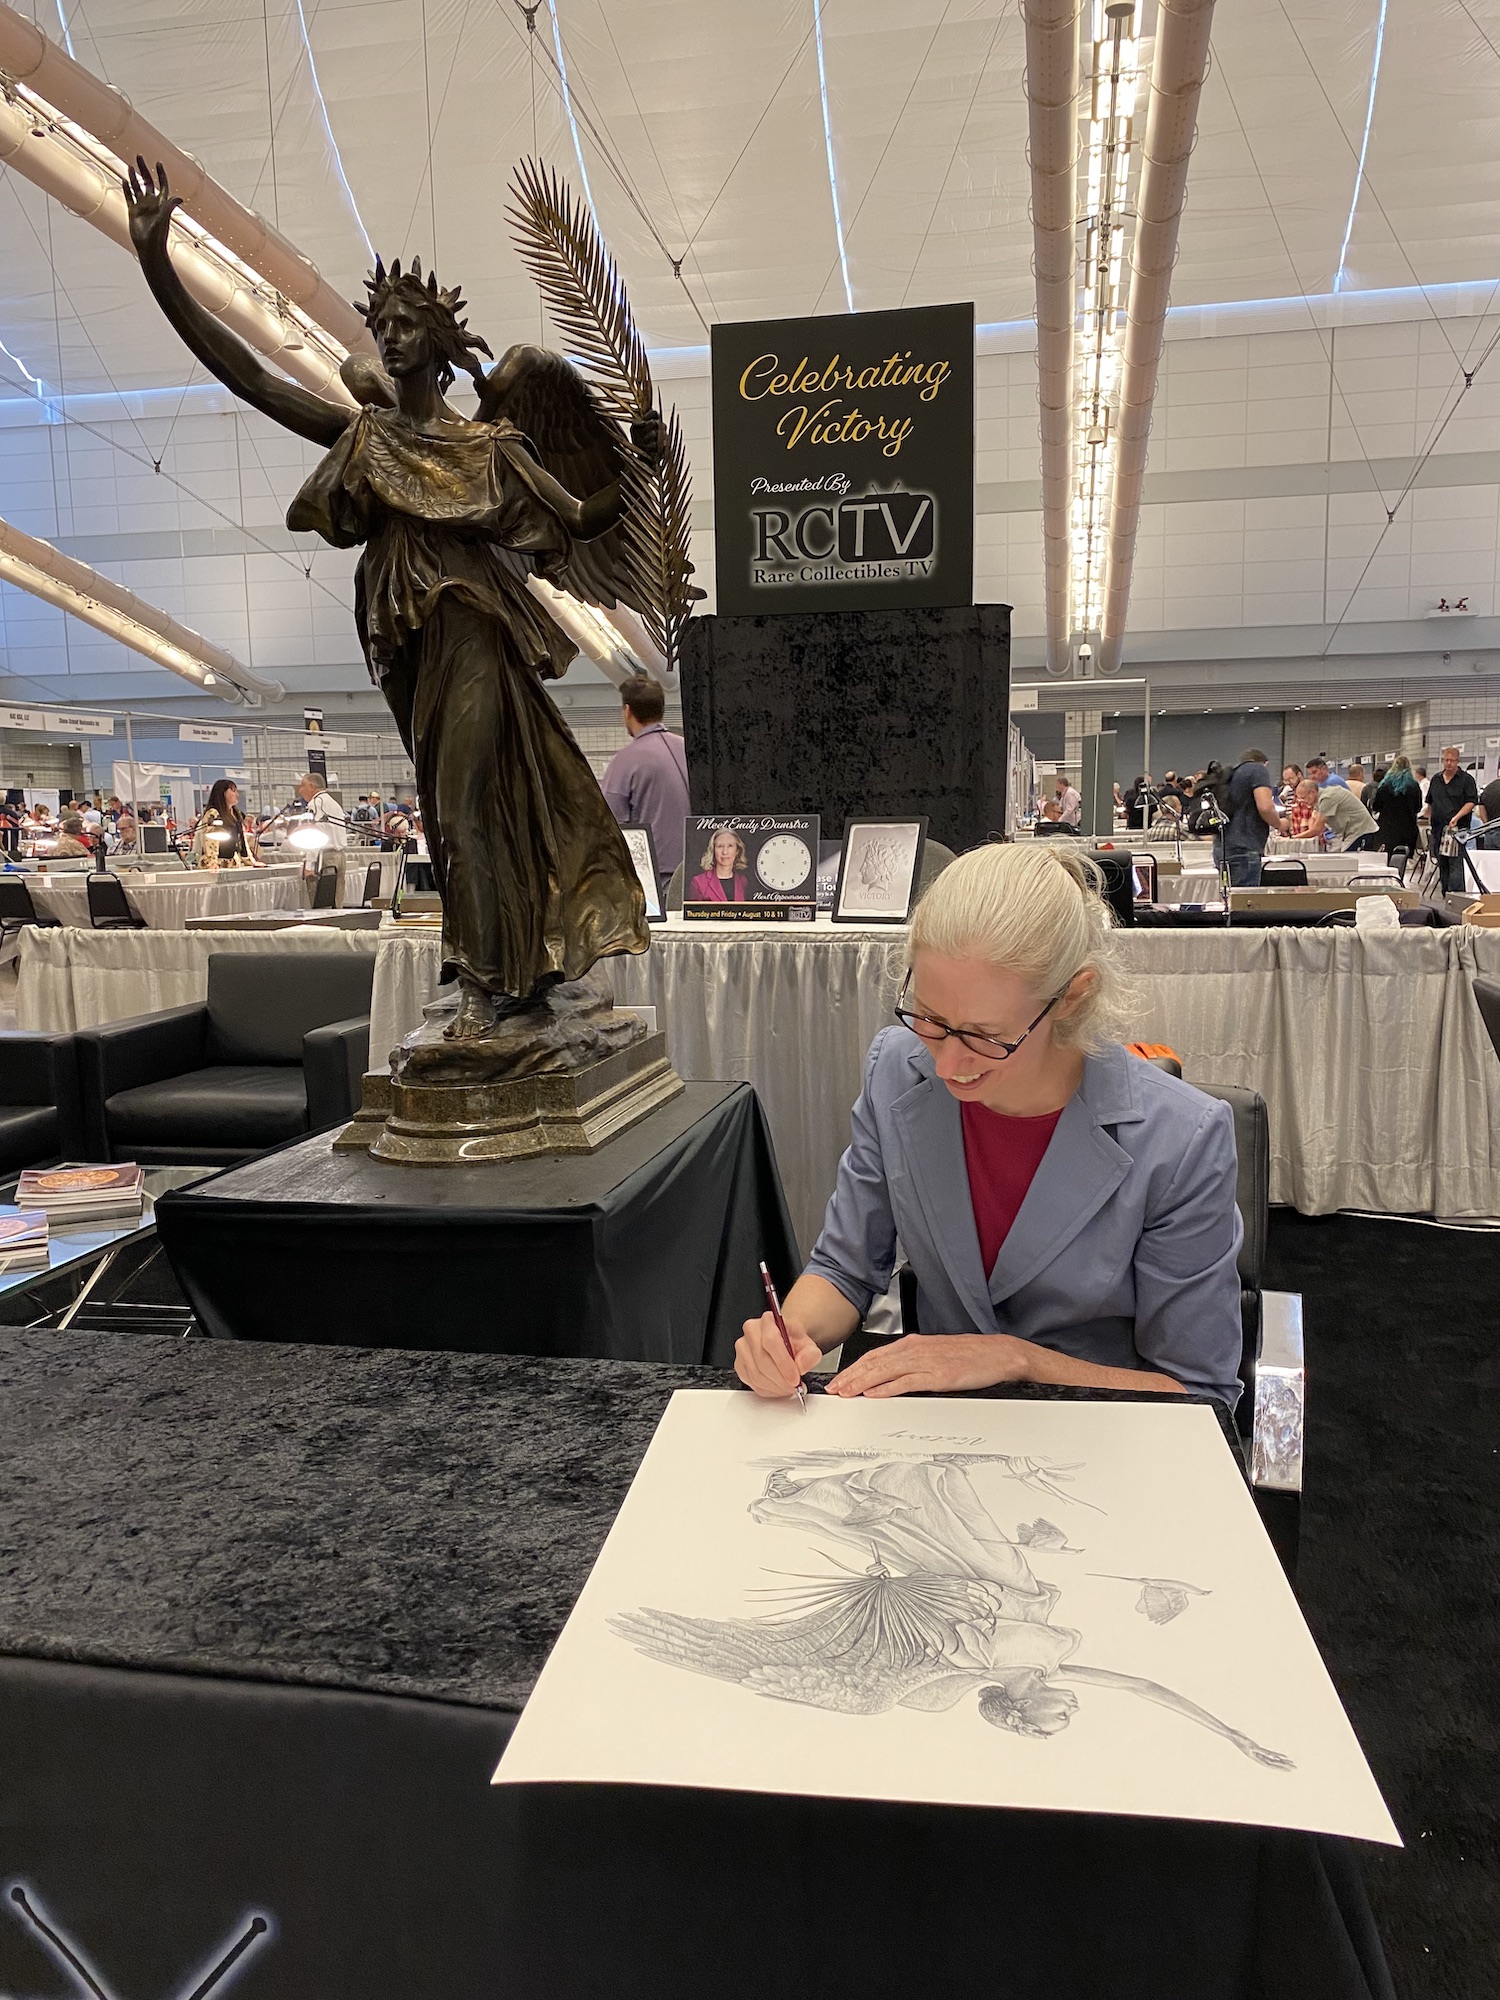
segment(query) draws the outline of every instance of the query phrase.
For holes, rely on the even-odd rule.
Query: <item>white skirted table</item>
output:
[[[29,925],[19,935],[16,1011],[19,1029],[59,1033],[203,1001],[207,993],[207,961],[212,952],[375,952],[379,933],[369,930],[300,929],[295,931],[129,930],[40,929]]]
[[[134,913],[152,930],[183,930],[188,917],[230,914],[254,910],[300,907],[304,902],[301,864],[272,864],[263,869],[238,869],[167,871],[150,879],[137,880],[129,871],[118,875]],[[90,928],[86,873],[71,873],[66,875],[29,877],[28,884],[37,911],[67,927]]]
[[[1136,997],[1134,1036],[1178,1049],[1189,1080],[1254,1087],[1267,1099],[1270,1117],[1272,1199],[1314,1214],[1349,1208],[1456,1216],[1500,1213],[1500,1075],[1472,994],[1474,974],[1500,978],[1500,933],[1466,928],[1362,934],[1348,928],[1120,932],[1115,949]],[[804,1251],[812,1246],[831,1187],[870,1040],[891,1018],[904,959],[904,929],[687,923],[656,926],[649,954],[608,961],[619,1001],[656,1007],[674,1064],[685,1077],[750,1081],[765,1103],[794,1222]],[[372,1019],[372,1060],[399,1042],[437,992],[440,938],[388,929],[379,934]]]

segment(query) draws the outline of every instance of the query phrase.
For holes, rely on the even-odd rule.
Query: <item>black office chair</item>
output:
[[[145,922],[132,911],[123,886],[116,875],[91,873],[85,880],[91,926],[100,930],[147,928]]]
[[[1261,871],[1261,886],[1266,887],[1304,887],[1308,885],[1308,877],[1306,865],[1302,859],[1294,857],[1278,857],[1263,861]]]
[[[11,1174],[26,1168],[77,1159],[83,1155],[75,1040],[73,1034],[0,1033],[0,1173]]]
[[[0,942],[12,936],[28,925],[50,928],[58,926],[58,919],[39,913],[36,909],[27,883],[23,878],[13,875],[0,875]]]
[[[1479,1011],[1497,1057],[1500,1058],[1500,982],[1476,977],[1473,982],[1473,988]]]
[[[212,953],[205,1002],[80,1031],[77,1041],[86,1158],[228,1165],[277,1144],[349,1121],[358,1105],[368,1058],[374,955],[367,953]]]
[[[339,872],[337,863],[325,861],[320,867],[311,904],[314,909],[330,909],[336,907],[338,902]]]
[[[382,870],[380,862],[372,862],[367,868],[361,902],[361,907],[369,908],[373,899],[380,891]]]

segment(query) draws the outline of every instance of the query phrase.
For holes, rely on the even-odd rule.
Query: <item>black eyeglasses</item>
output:
[[[1020,1036],[1011,1041],[954,1028],[931,1017],[911,1012],[898,1003],[893,1011],[897,1020],[925,1042],[936,1045],[951,1037],[957,1038],[966,1049],[978,1055],[1004,1060],[1015,1054],[1031,1033],[1036,1029],[1062,996],[1058,994],[1052,997]],[[901,989],[900,1001],[904,1001],[911,982],[909,972]]]

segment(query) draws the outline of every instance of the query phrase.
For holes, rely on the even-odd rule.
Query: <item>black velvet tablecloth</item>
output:
[[[698,1082],[595,1152],[439,1168],[377,1162],[363,1152],[334,1152],[328,1132],[270,1152],[159,1201],[156,1230],[185,1294],[205,1331],[224,1337],[728,1365],[744,1319],[764,1310],[758,1265],[763,1258],[784,1290],[801,1265],[764,1113],[750,1086]]]
[[[213,1992],[288,2000],[598,2000],[907,1995],[930,1987],[1029,1999],[1370,2000],[1389,1991],[1347,1847],[1252,1829],[1046,1814],[975,1812],[622,1787],[490,1788],[489,1774],[553,1638],[566,1617],[672,1390],[725,1382],[712,1371],[632,1364],[0,1331],[0,1992],[82,1993],[38,1925],[84,1956],[111,1998],[189,1992],[241,1941],[245,1948]]]

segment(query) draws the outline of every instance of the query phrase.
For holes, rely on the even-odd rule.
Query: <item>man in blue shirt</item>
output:
[[[661,684],[644,674],[621,684],[622,720],[632,740],[613,757],[602,781],[605,799],[619,824],[649,826],[663,891],[683,859],[685,820],[691,810],[684,740],[664,729],[665,695]]]
[[[1229,777],[1225,805],[1229,821],[1216,837],[1216,846],[1222,841],[1222,855],[1231,887],[1259,887],[1264,850],[1271,831],[1289,832],[1290,822],[1281,817],[1276,804],[1265,751],[1253,748],[1246,750],[1241,761]]]
[[[1331,787],[1349,789],[1346,779],[1336,773],[1331,773],[1326,757],[1320,755],[1310,758],[1307,767],[1307,775],[1321,790]]]

